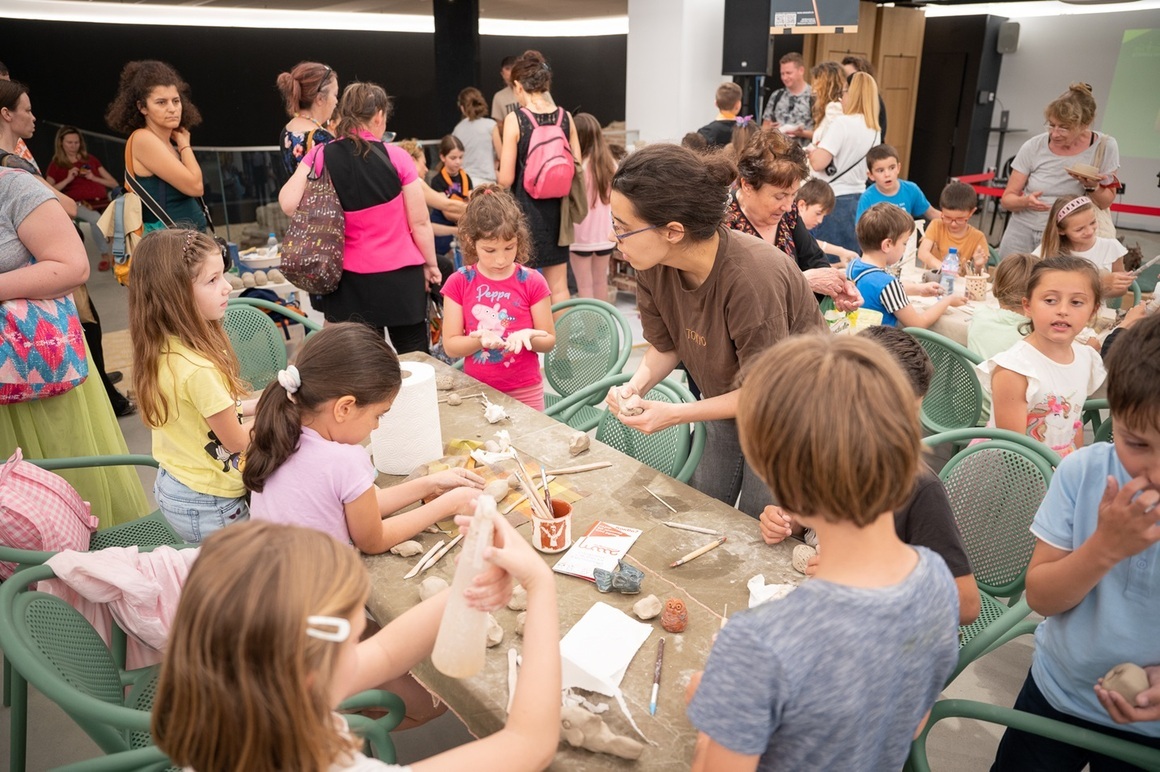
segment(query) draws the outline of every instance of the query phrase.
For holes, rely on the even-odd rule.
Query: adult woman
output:
[[[852,283],[831,266],[825,254],[800,220],[794,203],[795,193],[809,173],[806,155],[802,147],[773,128],[762,128],[748,143],[737,158],[740,185],[730,197],[724,222],[730,228],[753,235],[772,244],[795,261],[816,294],[833,296],[836,306],[850,311],[859,305],[858,293]]]
[[[737,507],[754,518],[773,500],[767,489],[743,461],[735,423],[738,378],[754,357],[788,335],[821,331],[826,328],[807,282],[792,260],[761,240],[722,227],[727,187],[736,176],[736,168],[723,152],[703,157],[677,145],[655,144],[626,157],[614,178],[611,198],[613,234],[623,255],[637,272],[638,302],[645,339],[650,343],[641,364],[626,385],[609,393],[607,403],[616,410],[618,390],[629,408],[644,407],[640,416],[620,415],[624,424],[649,433],[679,424],[705,421],[707,436],[705,451],[691,481],[692,486],[731,505],[740,500]],[[675,405],[639,399],[670,372],[682,360],[704,395],[697,403]]]
[[[538,51],[528,50],[517,59],[512,69],[512,88],[521,107],[504,119],[498,184],[511,189],[526,217],[533,241],[533,252],[528,267],[540,270],[551,287],[553,304],[569,299],[567,276],[568,246],[560,246],[560,210],[563,199],[533,199],[524,188],[524,174],[532,131],[537,126],[559,124],[569,138],[573,157],[579,161],[581,154],[578,137],[570,114],[557,107],[549,91],[552,76],[550,66]]]
[[[856,72],[863,72],[876,79],[876,71],[872,64],[863,57],[855,55],[846,55],[841,61],[842,68],[848,80]],[[885,104],[880,91],[878,100],[879,104],[878,116],[881,134],[884,139],[887,132],[887,121]]]
[[[190,129],[201,123],[200,113],[190,99],[190,88],[173,68],[159,60],[132,61],[123,68],[117,93],[105,114],[106,123],[114,130],[129,136],[126,152],[127,174],[132,174],[141,188],[160,206],[166,216],[176,224],[204,231],[208,224],[199,199],[204,193],[202,172],[191,146]],[[142,206],[142,216],[146,232],[166,227],[166,222],[146,206]]]
[[[61,297],[85,281],[89,271],[83,243],[49,187],[27,172],[0,168],[0,302],[19,299],[48,299]],[[127,454],[128,450],[99,379],[91,377],[67,393],[49,398],[0,406],[0,445],[6,457],[20,446],[26,458],[44,458]],[[137,474],[128,467],[61,472],[91,506],[103,527],[134,519],[149,511]]]
[[[488,106],[482,94],[477,88],[467,87],[459,93],[457,102],[463,118],[455,127],[452,133],[464,146],[464,158],[463,167],[476,186],[496,182],[496,150],[493,140],[496,122],[488,116]]]
[[[1115,176],[1120,164],[1117,141],[1110,136],[1098,134],[1090,128],[1096,114],[1096,103],[1088,85],[1074,82],[1066,92],[1051,102],[1044,111],[1047,131],[1026,141],[1015,156],[1008,182],[1000,201],[1001,205],[1012,214],[998,249],[1001,257],[1018,252],[1030,252],[1039,245],[1047,220],[1047,214],[1056,198],[1066,195],[1086,195],[1103,211],[1113,203],[1118,182]],[[1099,168],[1099,179],[1079,175],[1072,171],[1079,163]]]
[[[108,241],[97,225],[100,215],[109,203],[109,190],[117,187],[118,183],[103,166],[97,157],[87,152],[83,137],[77,128],[63,125],[56,133],[53,158],[47,170],[47,177],[54,187],[78,203],[77,219],[88,222],[95,244],[102,250],[98,270],[103,271],[109,270],[112,258]]]
[[[841,98],[843,114],[832,118],[820,131],[815,129],[815,141],[813,149],[809,154],[809,163],[817,176],[830,184],[836,197],[835,209],[816,229],[815,237],[860,253],[860,248],[854,230],[858,199],[864,191],[866,178],[864,159],[870,149],[881,142],[877,113],[878,90],[874,79],[867,74],[858,72],[852,76],[847,90]]]
[[[335,139],[328,127],[339,100],[338,76],[329,66],[315,62],[300,62],[289,72],[282,72],[277,79],[277,86],[283,97],[289,120],[282,130],[279,143],[287,173],[293,174],[302,158],[316,144],[323,144]]]
[[[302,199],[309,173],[328,169],[345,216],[344,273],[335,291],[322,297],[321,308],[328,322],[359,321],[379,329],[386,327],[397,352],[427,351],[429,336],[426,320],[428,286],[438,286],[441,278],[436,259],[432,229],[419,178],[410,155],[401,148],[385,145],[382,140],[392,105],[385,91],[376,84],[355,82],[345,88],[338,109],[335,141],[313,147],[279,193],[279,202],[286,215],[293,215]]]
[[[812,107],[812,115],[815,127],[813,141],[815,145],[824,135],[824,129],[834,117],[842,115],[841,99],[846,87],[846,78],[838,64],[831,61],[818,63],[811,71],[811,85],[814,95]]]

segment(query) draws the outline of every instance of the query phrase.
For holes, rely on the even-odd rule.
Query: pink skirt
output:
[[[543,383],[541,379],[539,383],[516,389],[506,392],[508,396],[519,401],[536,410],[541,412],[545,409]]]

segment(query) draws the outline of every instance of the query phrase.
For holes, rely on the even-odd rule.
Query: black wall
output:
[[[14,77],[30,87],[33,110],[41,124],[30,146],[44,166],[51,155],[54,129],[42,122],[72,123],[89,130],[110,133],[102,116],[116,90],[121,66],[134,59],[161,59],[173,65],[191,85],[193,99],[203,115],[203,124],[191,132],[196,146],[275,145],[286,118],[275,82],[278,73],[305,59],[326,62],[339,73],[341,86],[357,79],[377,81],[396,99],[390,128],[401,137],[437,138],[451,131],[454,122],[443,124],[436,118],[434,34],[184,27],[0,20],[0,56]],[[481,37],[482,90],[488,100],[502,85],[498,64],[503,56],[537,47],[549,59],[554,71],[553,96],[567,110],[592,112],[602,124],[625,118],[626,35],[569,38]]]

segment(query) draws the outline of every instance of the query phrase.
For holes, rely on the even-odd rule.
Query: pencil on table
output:
[[[724,543],[728,539],[724,535],[716,540],[684,556],[671,564],[670,567],[676,567],[684,564],[714,549]]]

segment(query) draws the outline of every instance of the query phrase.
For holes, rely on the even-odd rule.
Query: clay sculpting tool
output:
[[[604,461],[556,469],[547,471],[549,475],[560,475],[580,473],[607,468],[612,466],[611,462]]]
[[[651,496],[675,514],[678,512],[666,501],[658,495],[650,490],[649,488],[645,487],[644,490]]]
[[[728,537],[722,536],[714,541],[684,556],[671,564],[670,567],[676,567],[685,564],[725,543]]]
[[[424,572],[434,565],[457,544],[463,539],[463,534],[461,533],[456,536],[430,558],[430,560],[423,565],[420,571]]]
[[[545,503],[549,512],[555,513],[554,512],[552,504],[552,499],[547,478],[548,476],[544,466],[541,463],[540,470],[542,483],[543,487]]]
[[[438,551],[444,544],[446,540],[441,540],[425,553],[415,565],[403,578],[408,579],[416,575],[422,568],[428,559]]]
[[[716,536],[721,536],[720,532],[712,529],[670,521],[662,521],[663,524],[671,528],[706,534]]]
[[[652,688],[649,709],[651,715],[656,715],[657,701],[663,663],[663,658],[665,639],[663,636],[658,642],[657,653],[654,672],[654,682]]]

